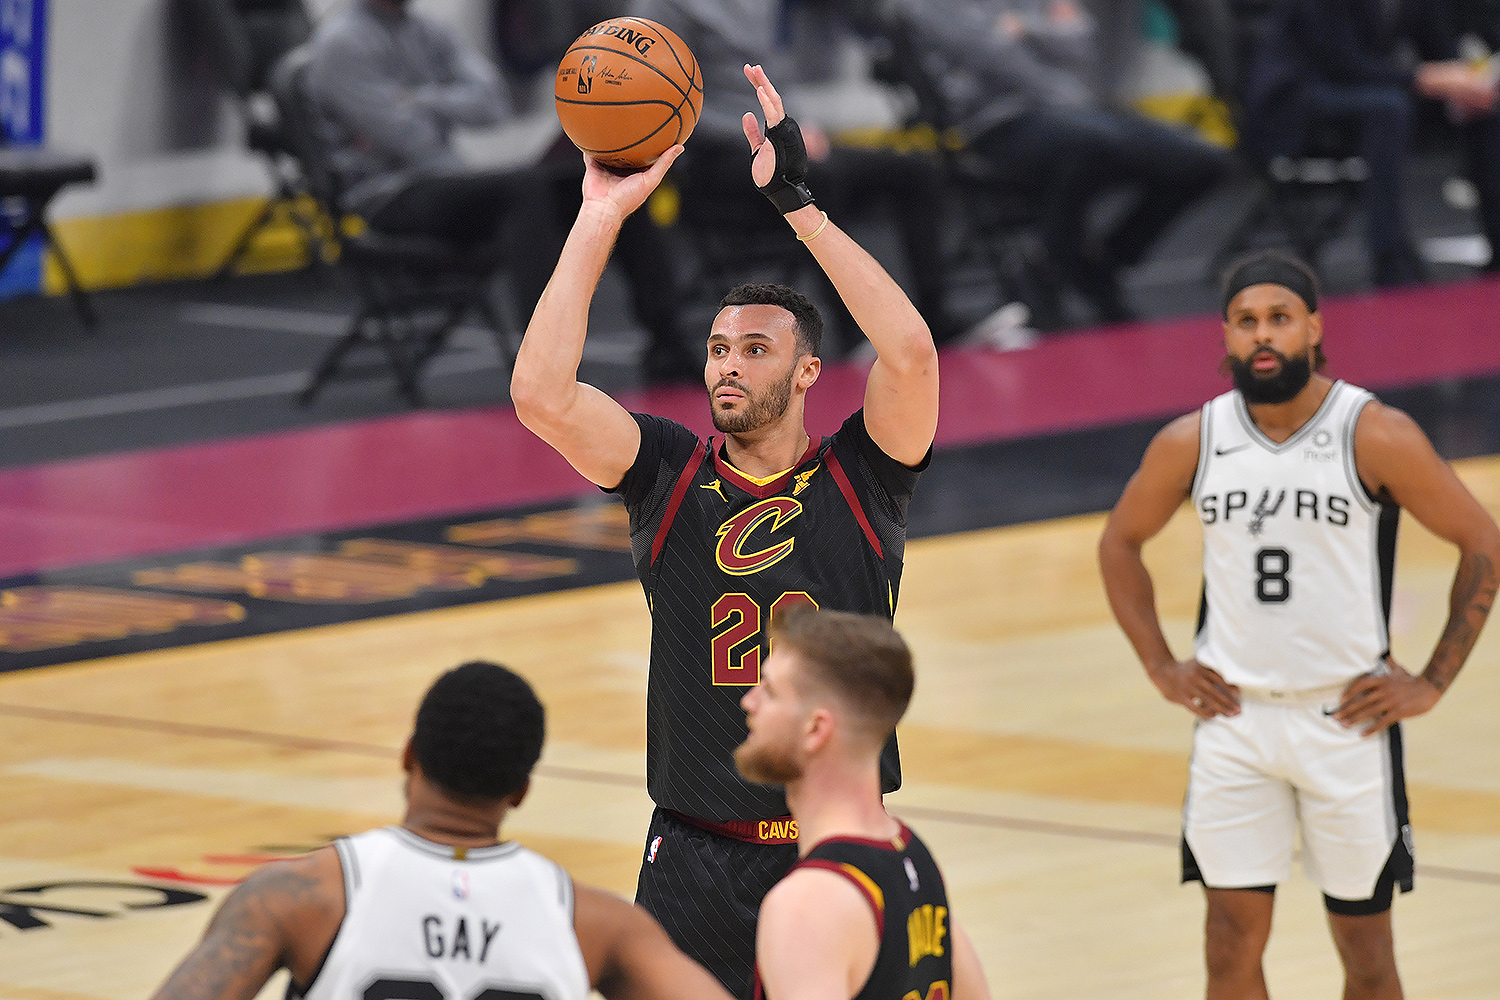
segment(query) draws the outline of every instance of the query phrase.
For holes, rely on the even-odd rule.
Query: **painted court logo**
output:
[[[649,847],[647,858],[647,863],[654,863],[659,849],[662,842],[662,838],[659,834],[652,841]]]

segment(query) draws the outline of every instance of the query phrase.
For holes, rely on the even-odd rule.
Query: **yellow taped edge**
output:
[[[140,283],[209,276],[216,272],[227,257],[235,241],[266,204],[265,198],[250,198],[114,214],[60,219],[52,224],[85,289],[129,286]],[[302,232],[295,224],[286,205],[281,205],[254,239],[239,264],[241,273],[260,273],[289,270],[307,265],[308,249]],[[66,289],[53,253],[49,250],[43,258],[43,291],[58,295]]]

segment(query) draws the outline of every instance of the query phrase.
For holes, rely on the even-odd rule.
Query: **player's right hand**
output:
[[[641,206],[658,186],[672,164],[683,151],[683,146],[678,144],[665,151],[649,168],[628,173],[618,173],[601,165],[585,154],[585,174],[582,187],[584,209],[593,207],[607,210],[619,223]]]
[[[1147,670],[1150,678],[1167,700],[1181,705],[1200,718],[1207,720],[1220,716],[1234,716],[1240,713],[1239,692],[1237,687],[1226,682],[1220,674],[1192,659],[1173,662]]]

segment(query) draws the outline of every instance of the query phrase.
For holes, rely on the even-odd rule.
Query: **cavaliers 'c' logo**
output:
[[[759,501],[722,524],[718,531],[719,540],[716,550],[716,557],[719,567],[730,575],[747,576],[768,568],[790,554],[795,545],[795,538],[789,538],[756,551],[745,551],[752,543],[752,536],[762,524],[769,521],[768,533],[777,531],[786,523],[799,516],[803,509],[800,502],[789,497],[779,496]]]

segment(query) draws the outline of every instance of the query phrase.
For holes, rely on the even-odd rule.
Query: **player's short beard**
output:
[[[1311,361],[1307,354],[1289,357],[1269,347],[1256,350],[1258,354],[1269,352],[1280,361],[1280,367],[1273,376],[1261,376],[1253,369],[1253,360],[1243,360],[1230,356],[1226,358],[1235,387],[1249,404],[1278,404],[1290,401],[1308,384],[1312,373]]]
[[[764,785],[783,786],[802,778],[804,771],[793,750],[769,745],[754,748],[748,740],[736,749],[734,755],[735,764],[741,775],[749,781]]]
[[[763,395],[756,396],[744,384],[723,378],[710,391],[711,414],[714,425],[720,432],[728,434],[741,434],[753,432],[780,418],[789,407],[792,387],[796,377],[797,364],[793,361],[784,380],[768,386]],[[731,385],[745,393],[747,405],[740,411],[720,411],[713,398],[713,392],[722,385]]]

